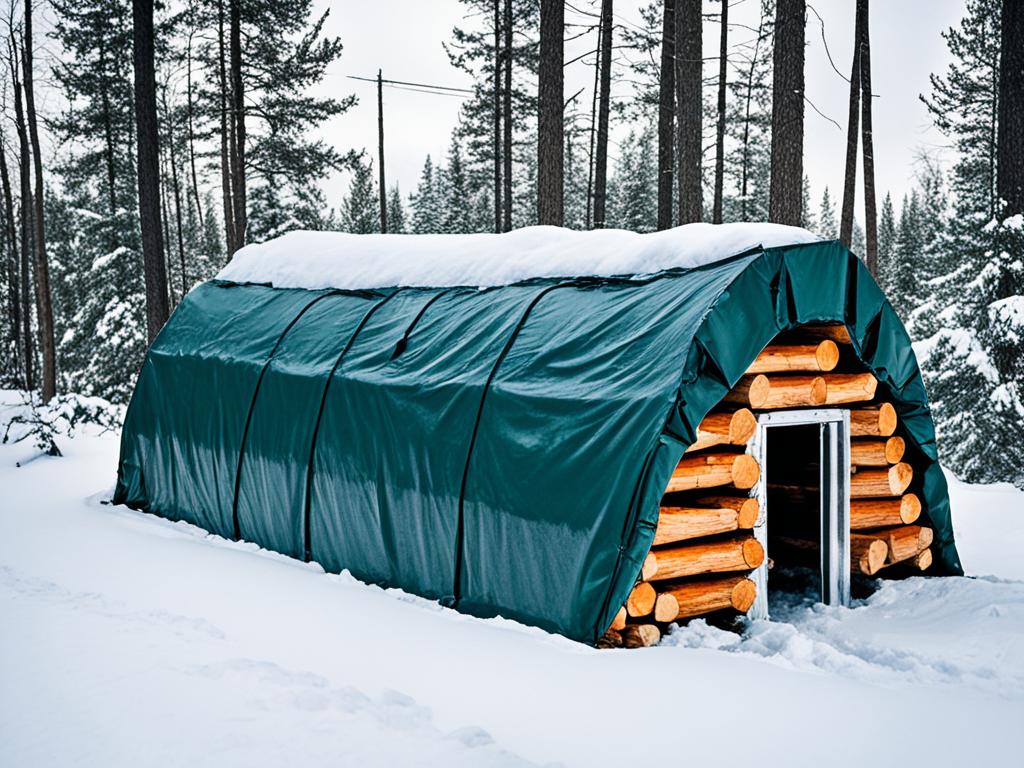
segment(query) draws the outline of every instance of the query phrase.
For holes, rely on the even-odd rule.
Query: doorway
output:
[[[761,511],[753,533],[765,549],[765,561],[752,575],[757,587],[757,597],[748,615],[752,618],[769,618],[769,590],[811,590],[826,605],[848,605],[850,601],[849,448],[849,412],[844,409],[807,409],[761,413],[750,449],[762,468],[761,480],[755,488]]]

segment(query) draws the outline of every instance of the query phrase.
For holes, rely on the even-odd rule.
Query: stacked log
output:
[[[893,404],[877,400],[878,382],[872,373],[855,370],[851,337],[843,325],[817,325],[786,331],[763,350],[718,406],[703,419],[666,487],[651,549],[643,561],[638,581],[598,645],[602,647],[645,647],[656,644],[669,623],[720,613],[744,614],[754,603],[758,589],[751,576],[765,561],[765,550],[752,533],[762,512],[753,494],[765,479],[756,459],[746,452],[757,427],[757,411],[791,408],[843,407],[850,412],[850,487],[851,569],[866,576],[925,571],[932,563],[932,530],[920,524],[921,500],[910,488],[915,477]],[[772,483],[772,498],[780,497],[795,505],[816,503],[811,485]],[[771,539],[785,548],[810,552],[818,543],[796,538]]]

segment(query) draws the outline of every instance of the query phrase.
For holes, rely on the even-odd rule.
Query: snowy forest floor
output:
[[[775,620],[750,624],[741,637],[695,621],[652,649],[598,651],[507,620],[475,620],[396,590],[384,590],[182,524],[107,505],[116,465],[118,437],[87,429],[61,444],[65,458],[34,457],[30,442],[0,446],[0,766],[443,765],[740,765],[985,765],[1014,761],[1024,709],[1024,494],[1008,485],[970,486],[951,478],[954,521],[963,562],[973,578],[918,578],[884,584],[872,597],[844,610],[791,601],[773,607]]]

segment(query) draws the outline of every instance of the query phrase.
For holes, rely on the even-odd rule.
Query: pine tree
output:
[[[387,199],[387,216],[389,233],[402,234],[407,232],[406,211],[400,191],[397,183],[390,187]]]
[[[340,207],[340,226],[343,231],[358,234],[380,233],[379,204],[373,173],[372,161],[365,162],[361,159],[356,161],[348,193],[344,198]]]
[[[805,175],[803,181],[801,194],[802,198],[800,220],[800,226],[813,232],[819,228],[811,204],[811,195],[810,182],[809,178]]]
[[[462,151],[457,137],[453,135],[450,143],[446,167],[440,175],[438,188],[441,207],[441,231],[452,234],[473,232],[471,194],[469,188],[469,183],[462,159]]]
[[[657,229],[657,160],[655,152],[655,138],[652,130],[649,128],[638,134],[634,129],[622,143],[614,177],[610,224],[618,228],[639,232],[649,232]]]
[[[436,233],[442,231],[442,204],[439,193],[439,185],[436,172],[430,154],[425,161],[420,180],[415,193],[411,196],[410,203],[412,214],[412,232],[416,234]]]
[[[888,192],[883,200],[878,232],[879,281],[884,288],[887,284],[888,276],[892,270],[892,264],[896,240],[896,223],[895,214],[890,194]]]
[[[818,213],[817,226],[817,231],[823,238],[831,240],[838,238],[838,228],[836,218],[836,210],[830,194],[829,188],[826,186],[823,191]]]

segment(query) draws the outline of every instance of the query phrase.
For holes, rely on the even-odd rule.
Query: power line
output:
[[[475,92],[471,89],[461,88],[430,84],[385,79],[381,81],[383,84],[403,86],[407,86],[459,93],[472,94]],[[371,78],[348,75],[349,79],[371,82],[375,84],[378,82],[377,78]]]

